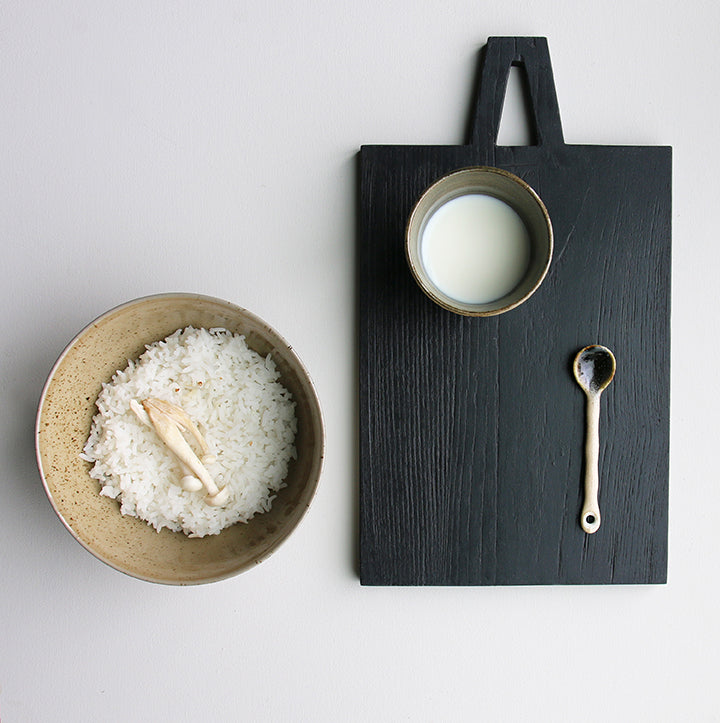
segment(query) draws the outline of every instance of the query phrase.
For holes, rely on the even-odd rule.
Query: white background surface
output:
[[[0,2],[0,294],[2,298],[0,528],[0,716],[4,723],[23,721],[234,720],[305,721],[568,720],[720,720],[716,698],[720,651],[717,520],[719,507],[717,397],[718,209],[717,46],[720,6],[712,2],[484,2],[461,0],[254,3],[246,2],[5,2]],[[670,145],[674,146],[672,415],[669,582],[668,586],[408,589],[362,588],[354,572],[357,479],[354,347],[354,155],[363,143],[436,144],[462,142],[479,48],[490,35],[547,35],[567,143]],[[315,503],[290,541],[260,567],[223,583],[172,589],[131,579],[98,562],[68,535],[46,500],[33,457],[34,410],[46,375],[67,341],[94,317],[125,300],[164,291],[193,291],[226,298],[259,314],[289,339],[312,373],[323,405],[327,430],[327,459]]]

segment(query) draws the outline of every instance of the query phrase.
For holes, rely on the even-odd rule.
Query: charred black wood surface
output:
[[[482,56],[475,112],[467,146],[363,146],[359,155],[358,281],[360,484],[360,579],[367,585],[463,585],[661,583],[667,580],[671,224],[671,147],[611,147],[564,144],[547,44],[543,38],[490,38]],[[414,283],[404,257],[404,230],[413,205],[427,187],[444,174],[471,165],[492,165],[511,171],[529,183],[543,199],[553,223],[556,247],[548,276],[530,301],[503,315],[489,318],[461,318],[434,305]],[[603,524],[595,535],[585,535],[579,524],[583,488],[584,396],[572,377],[571,361],[579,348],[596,343],[610,347],[618,362],[616,378],[603,396],[600,425],[600,506]],[[527,75],[537,146],[503,147],[495,144],[510,65],[521,64]]]

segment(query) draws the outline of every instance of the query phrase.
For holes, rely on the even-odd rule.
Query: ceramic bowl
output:
[[[528,300],[541,284],[547,273],[553,253],[553,233],[551,221],[546,208],[539,196],[527,183],[512,173],[495,167],[478,166],[458,170],[439,179],[424,192],[414,207],[408,222],[406,232],[406,256],[411,272],[423,292],[443,308],[458,314],[469,316],[490,316],[507,312]],[[440,207],[457,197],[474,194],[489,196],[502,201],[516,212],[526,229],[529,240],[529,264],[513,289],[495,299],[484,303],[466,303],[450,296],[437,286],[425,266],[421,249],[423,234],[429,220]]]
[[[247,570],[268,557],[296,528],[313,498],[321,471],[324,449],[324,430],[318,398],[306,370],[287,342],[257,316],[228,302],[204,296],[179,293],[145,297],[110,310],[90,324],[72,340],[53,367],[42,393],[36,423],[36,449],[39,468],[47,494],[58,516],[78,542],[103,562],[129,575],[152,582],[182,585],[213,582]],[[220,327],[245,335],[248,346],[264,356],[270,352],[281,374],[281,380],[295,400],[298,425],[296,440],[298,458],[291,463],[285,488],[281,489],[269,512],[257,515],[246,524],[238,523],[216,535],[194,538],[164,529],[160,533],[140,519],[121,515],[118,502],[99,495],[99,484],[89,476],[90,465],[79,456],[87,438],[96,409],[94,404],[104,382],[109,382],[115,372],[144,351],[146,345],[162,339],[185,326]]]

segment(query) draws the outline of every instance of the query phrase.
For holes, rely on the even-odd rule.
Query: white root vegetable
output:
[[[180,481],[180,485],[183,490],[193,492],[203,489],[203,483],[194,475],[190,469],[180,462],[182,473],[182,477]]]
[[[180,485],[186,490],[195,491],[205,487],[207,493],[205,500],[210,506],[222,506],[229,500],[229,491],[227,487],[220,490],[201,460],[197,456],[181,432],[181,428],[191,433],[198,443],[202,451],[204,461],[208,463],[213,459],[209,453],[209,449],[204,439],[188,415],[181,407],[166,401],[153,398],[142,400],[142,406],[157,434],[178,459],[183,475]],[[131,403],[134,413],[138,413]]]
[[[173,420],[177,425],[191,434],[197,442],[200,448],[203,460],[209,456],[209,448],[204,438],[191,418],[183,408],[173,403],[160,399],[152,398],[144,401],[152,402],[155,409],[162,412]],[[207,462],[215,461],[212,457]]]
[[[203,484],[198,478],[194,476],[189,468],[181,462],[179,462],[181,469],[182,477],[179,481],[179,485],[183,490],[193,492],[203,489]],[[142,423],[151,429],[155,429],[147,413],[141,405],[134,399],[130,401],[130,409]],[[205,455],[200,459],[204,464],[208,464],[214,461],[213,455]]]

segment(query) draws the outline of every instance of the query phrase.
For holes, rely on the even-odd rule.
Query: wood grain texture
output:
[[[360,477],[360,579],[369,585],[439,585],[661,583],[666,581],[669,435],[671,149],[667,147],[613,147],[564,145],[547,44],[543,38],[490,38],[485,49],[470,142],[463,146],[363,146],[359,154],[360,214],[357,255],[358,283]],[[555,252],[548,276],[530,301],[499,317],[465,318],[443,310],[424,296],[411,277],[404,256],[404,229],[414,203],[431,183],[453,170],[472,165],[495,165],[522,177],[537,191],[548,209],[555,233]],[[583,482],[584,396],[572,377],[571,362],[578,349],[595,342],[613,349],[618,365],[615,381],[604,394],[600,422],[600,502],[604,522],[597,533],[588,537],[579,526]],[[512,63],[521,63],[526,69],[539,145],[523,147],[495,146],[508,72]]]

